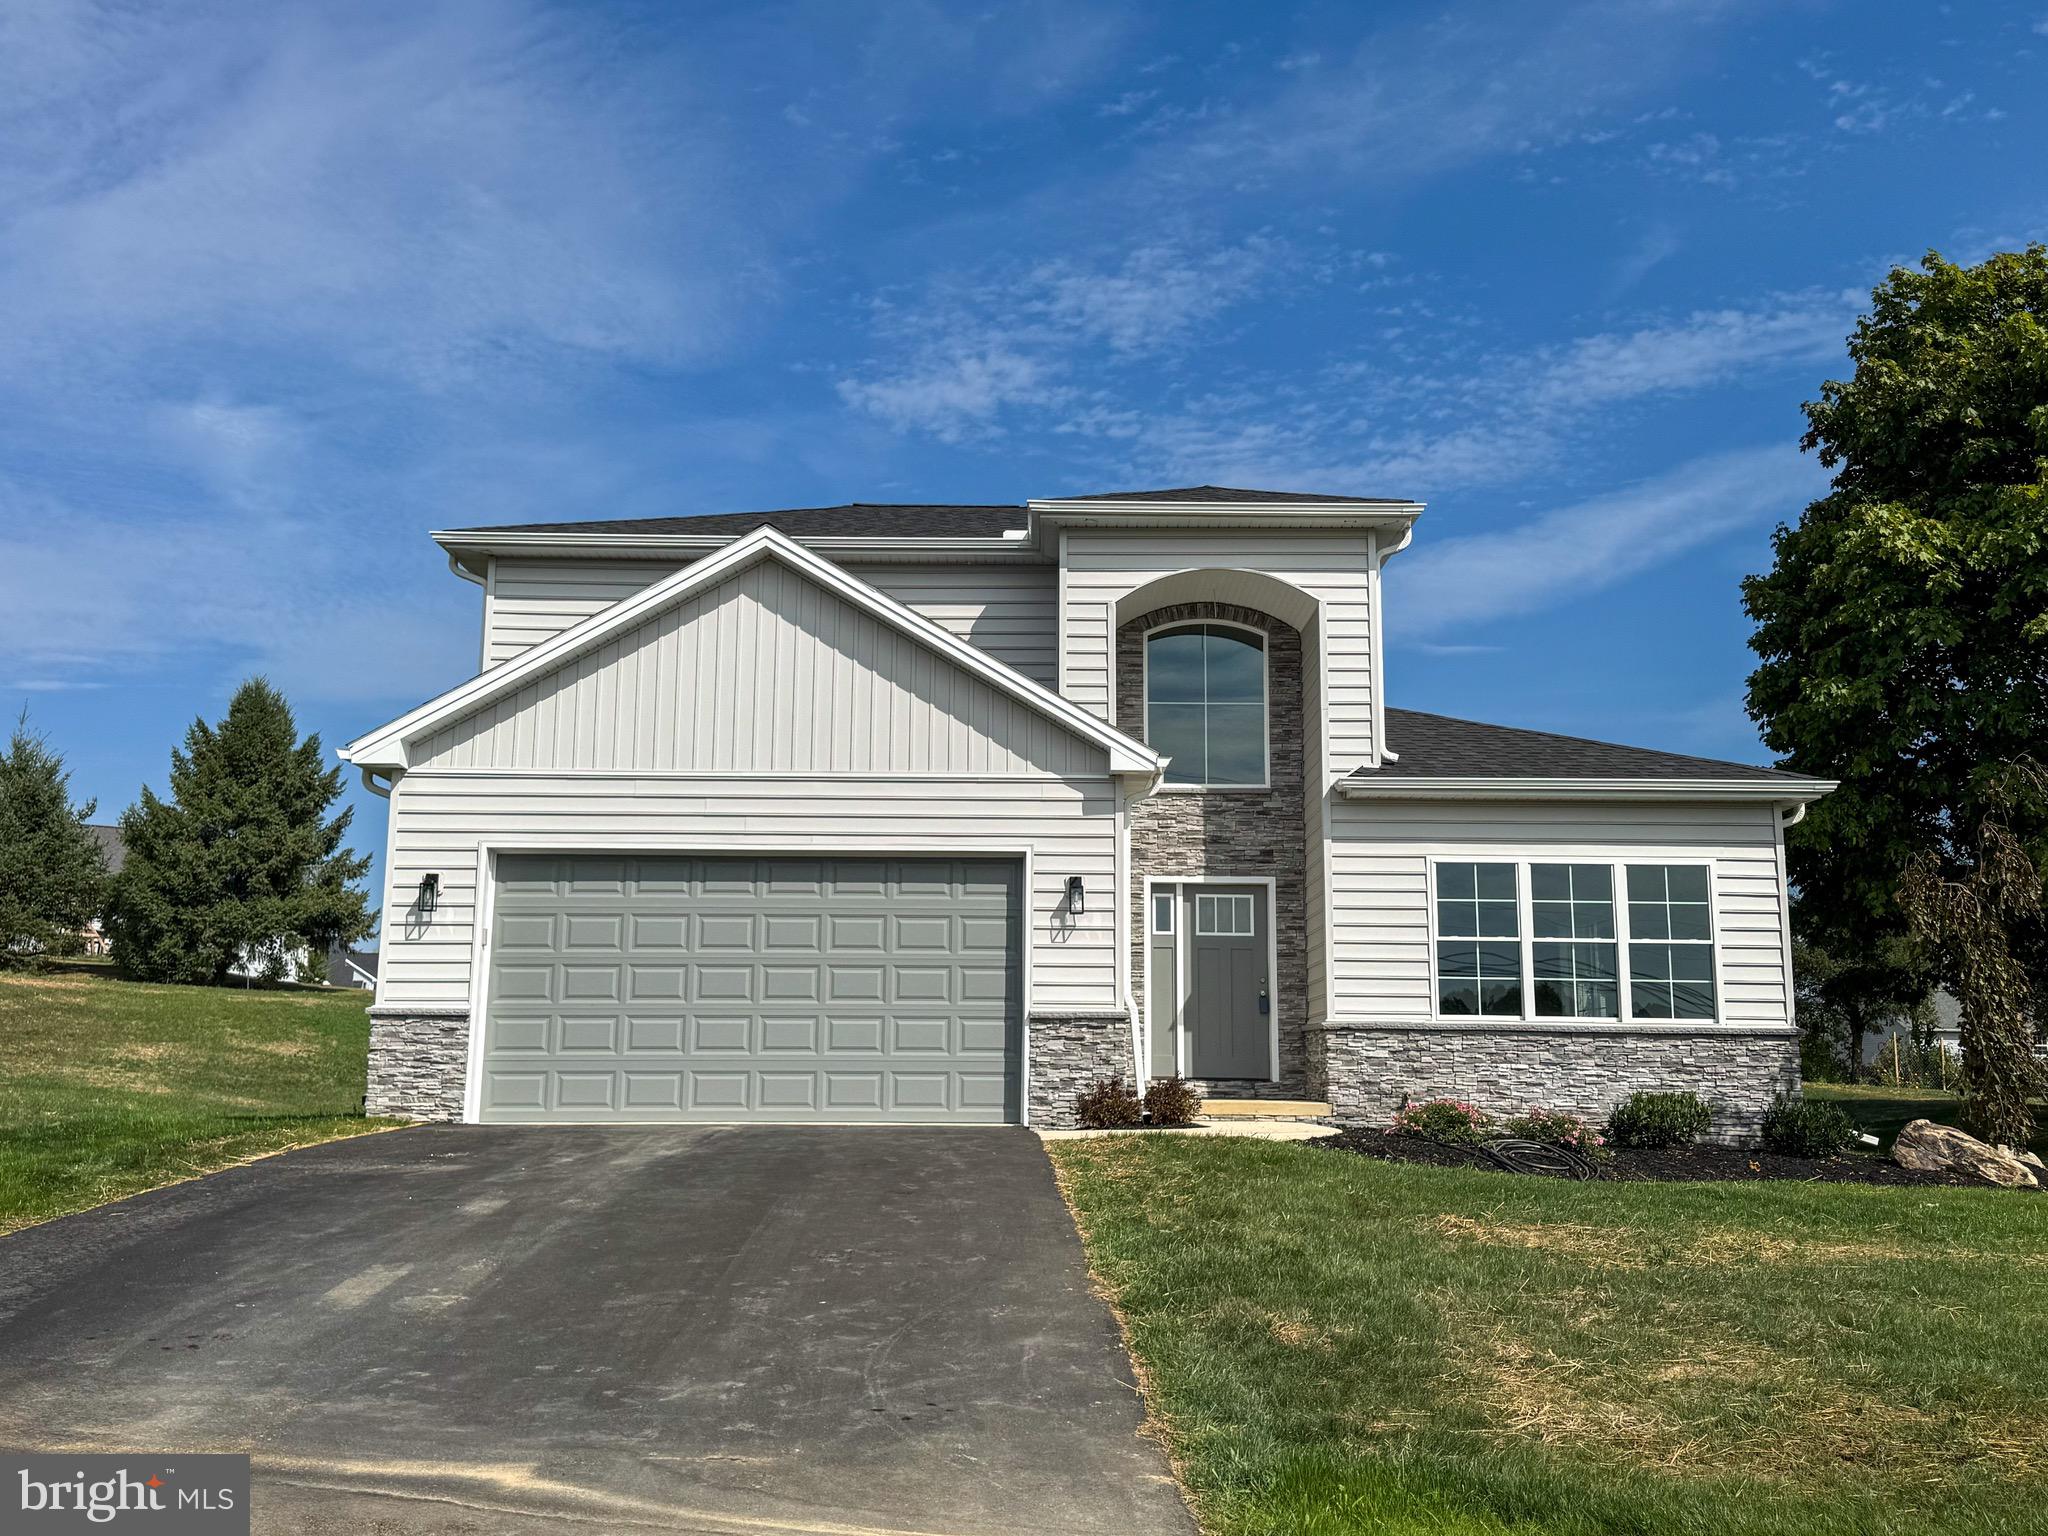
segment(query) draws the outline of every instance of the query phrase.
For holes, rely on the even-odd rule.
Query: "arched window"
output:
[[[1155,631],[1146,638],[1145,697],[1146,741],[1171,760],[1165,777],[1168,785],[1256,787],[1267,783],[1266,657],[1264,636],[1255,631],[1224,624],[1188,624]]]

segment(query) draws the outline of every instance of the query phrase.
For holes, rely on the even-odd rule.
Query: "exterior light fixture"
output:
[[[418,887],[416,905],[421,916],[430,917],[438,904],[439,888],[439,878],[437,873],[429,872],[421,877]]]
[[[1083,882],[1079,875],[1069,876],[1066,885],[1066,903],[1069,913],[1074,916],[1085,915],[1085,900]]]

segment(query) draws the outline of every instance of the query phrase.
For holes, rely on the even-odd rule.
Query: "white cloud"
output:
[[[1095,263],[1072,257],[993,267],[969,281],[944,280],[910,300],[877,306],[878,328],[891,353],[837,380],[837,390],[845,402],[903,431],[921,431],[950,442],[999,429],[1006,413],[1066,410],[1077,398],[1076,374],[1083,361],[1125,361],[1162,356],[1190,343],[1201,328],[1253,294],[1266,291],[1291,260],[1286,246],[1256,237],[1233,244],[1202,249],[1184,241],[1143,244]]]
[[[1822,366],[1840,355],[1855,312],[1854,295],[1816,293],[1778,297],[1756,308],[1707,310],[1519,352],[1458,352],[1433,333],[1408,352],[1393,348],[1367,366],[1345,365],[1305,383],[1300,377],[1241,378],[1236,388],[1188,397],[1171,407],[1143,413],[1100,399],[1081,410],[1057,401],[1045,409],[1062,431],[1118,441],[1131,478],[1242,484],[1293,484],[1428,498],[1459,489],[1510,485],[1559,468],[1580,444],[1613,427],[1618,412],[1633,405],[1677,397],[1775,369]]]
[[[1024,403],[1047,404],[1053,397],[1043,365],[994,341],[965,343],[958,351],[936,346],[893,374],[865,380],[841,379],[836,387],[845,401],[900,430],[924,430],[946,442],[958,442],[975,431],[990,429],[1003,408]]]
[[[1426,638],[1580,600],[1741,527],[1792,513],[1820,490],[1826,476],[1816,463],[1788,446],[1744,450],[1698,459],[1636,486],[1551,511],[1509,529],[1429,541],[1388,567],[1389,633]]]

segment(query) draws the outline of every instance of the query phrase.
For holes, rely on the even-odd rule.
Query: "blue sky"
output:
[[[1970,260],[2048,231],[2048,6],[1646,1],[1533,5],[649,4],[102,5],[16,0],[0,9],[0,703],[27,706],[108,818],[165,777],[170,746],[251,672],[267,672],[332,746],[474,671],[480,594],[448,574],[427,530],[473,523],[723,511],[868,499],[989,501],[1205,481],[1427,499],[1416,547],[1388,570],[1393,703],[1729,757],[1761,758],[1740,700],[1749,662],[1737,584],[1822,479],[1797,450],[1800,402],[1843,368],[1842,339],[1873,282],[1931,247]],[[382,852],[382,803],[352,787],[361,848]]]

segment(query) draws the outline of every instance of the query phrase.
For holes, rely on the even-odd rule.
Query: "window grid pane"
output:
[[[1266,676],[1264,640],[1261,636],[1220,626],[1192,625],[1161,632],[1147,638],[1146,699],[1146,740],[1172,760],[1167,772],[1167,783],[1189,785],[1255,786],[1266,781]]]
[[[1630,1009],[1636,1017],[1658,1019],[1712,1019],[1715,1015],[1709,878],[1705,867],[1690,865],[1628,865],[1627,873],[1630,946]]]

